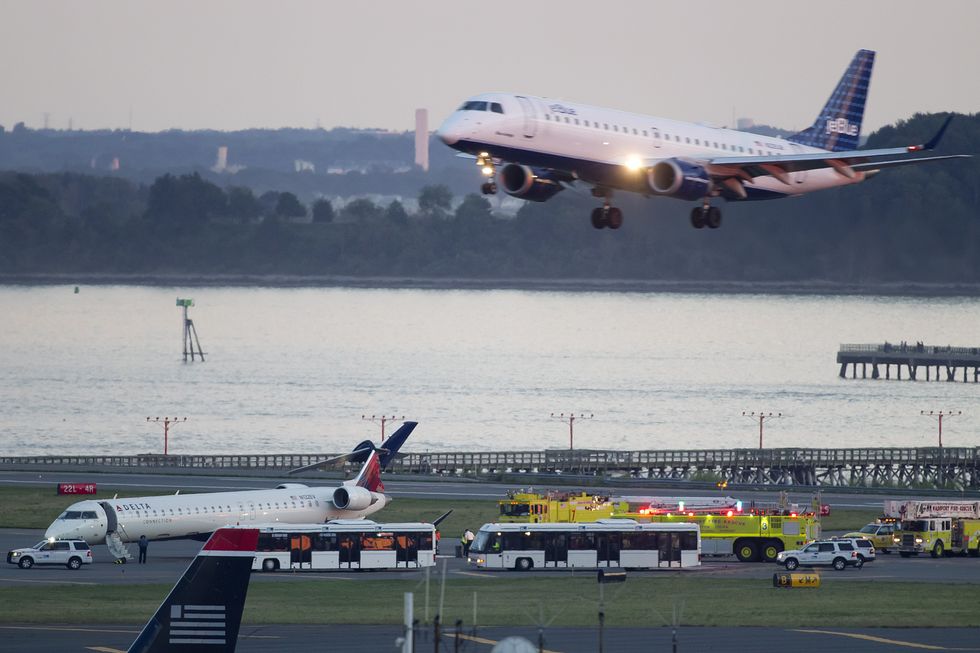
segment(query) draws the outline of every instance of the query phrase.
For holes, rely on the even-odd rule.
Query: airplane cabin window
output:
[[[501,104],[499,103],[493,102],[495,103],[491,103],[491,111],[497,113],[502,114],[505,112],[504,111]]]
[[[642,133],[643,136],[646,137],[647,137],[647,130],[643,130]]]
[[[609,129],[608,124],[604,123],[604,129],[608,130]]]
[[[578,125],[581,123],[577,117],[576,119],[574,119],[575,124]]]
[[[545,116],[546,120],[550,120],[551,118],[550,114],[546,114]]]
[[[566,124],[570,124],[570,120],[566,115],[565,119],[564,119]]]
[[[688,145],[689,143],[690,145],[691,141],[690,137],[685,137],[685,140]]]

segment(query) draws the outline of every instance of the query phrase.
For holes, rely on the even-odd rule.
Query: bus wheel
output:
[[[519,571],[527,571],[533,568],[533,563],[531,559],[522,557],[517,559],[515,563],[515,569]]]
[[[762,554],[764,561],[768,562],[772,562],[776,561],[778,555],[784,548],[782,542],[778,540],[769,540],[763,545]]]
[[[262,565],[262,570],[267,572],[276,571],[278,568],[278,561],[274,559],[264,559]]]
[[[737,540],[735,544],[735,554],[738,560],[742,562],[752,562],[756,560],[758,554],[757,543],[749,539]]]

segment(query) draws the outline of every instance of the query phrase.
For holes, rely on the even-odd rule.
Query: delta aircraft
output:
[[[719,228],[723,216],[712,200],[740,201],[782,198],[862,182],[885,168],[963,157],[967,155],[916,157],[910,155],[936,147],[951,117],[926,144],[858,151],[859,136],[875,54],[872,50],[859,50],[812,126],[785,139],[525,95],[489,93],[468,98],[436,131],[441,140],[465,156],[473,157],[487,179],[482,187],[483,194],[496,194],[499,181],[505,193],[525,200],[543,202],[576,182],[583,182],[604,205],[591,211],[591,224],[597,229],[618,229],[623,223],[623,212],[610,204],[615,190],[700,202],[690,213],[693,228]]]
[[[349,456],[370,452],[357,477],[337,487],[312,487],[299,483],[283,483],[275,489],[123,498],[108,500],[88,500],[74,503],[48,527],[44,537],[51,539],[83,539],[90,544],[107,544],[112,554],[123,560],[129,557],[123,543],[138,541],[144,534],[148,540],[192,539],[204,540],[221,526],[276,522],[291,523],[320,523],[333,519],[361,519],[380,510],[392,500],[384,492],[380,476],[418,423],[406,421],[384,444],[384,449],[376,449],[370,441],[362,442]],[[323,465],[322,461],[301,470]]]

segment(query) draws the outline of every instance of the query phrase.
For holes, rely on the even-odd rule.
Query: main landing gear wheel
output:
[[[607,227],[614,230],[620,228],[623,223],[623,213],[618,207],[598,207],[591,212],[591,224],[596,229],[601,229]]]
[[[493,195],[497,193],[497,187],[496,183],[492,182],[486,182],[481,185],[481,190],[482,194],[487,195]]]
[[[721,210],[716,207],[708,206],[703,207],[696,207],[691,211],[690,218],[691,224],[694,228],[699,229],[706,227],[716,229],[720,227],[722,220]]]

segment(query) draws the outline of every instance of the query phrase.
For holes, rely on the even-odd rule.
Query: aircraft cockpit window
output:
[[[96,519],[97,517],[95,511],[84,511],[81,515],[82,520],[83,519]]]
[[[61,518],[66,520],[77,519],[81,519],[81,511],[66,511]]]
[[[497,113],[502,114],[505,112],[504,111],[501,104],[495,102],[490,104],[491,111]]]
[[[463,104],[460,108],[460,110],[481,111],[487,111],[487,102],[483,101],[468,101]]]

